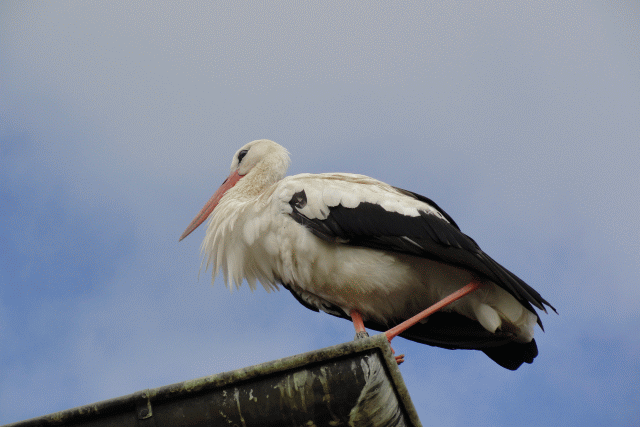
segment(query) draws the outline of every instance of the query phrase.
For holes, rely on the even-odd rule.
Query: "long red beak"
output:
[[[236,184],[242,177],[237,170],[232,173],[229,176],[202,209],[189,225],[180,238],[179,241],[183,240],[186,237],[208,218],[226,192]]]

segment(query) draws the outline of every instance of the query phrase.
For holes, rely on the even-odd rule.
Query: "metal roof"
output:
[[[51,426],[132,426],[150,427],[173,426],[318,426],[421,426],[420,422],[385,336],[380,334],[375,336],[232,371],[160,387],[11,424],[4,427]]]

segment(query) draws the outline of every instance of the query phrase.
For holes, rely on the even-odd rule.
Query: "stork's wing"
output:
[[[427,198],[405,190],[389,187],[387,191],[392,202],[381,200],[380,189],[374,191],[362,190],[363,184],[348,182],[341,187],[327,181],[330,192],[319,193],[315,185],[304,186],[291,195],[289,201],[291,208],[290,216],[317,236],[327,241],[407,254],[431,259],[469,270],[480,279],[492,281],[515,297],[521,304],[535,314],[531,304],[546,312],[544,305],[554,308],[540,294],[515,275],[499,264],[482,251],[473,239],[462,233],[451,217]],[[348,194],[335,194],[342,191]],[[538,316],[538,323],[542,326]]]

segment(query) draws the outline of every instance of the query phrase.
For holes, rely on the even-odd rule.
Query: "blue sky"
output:
[[[0,13],[0,425],[154,387],[234,369],[347,341],[355,334],[348,322],[304,309],[288,292],[250,292],[247,285],[231,295],[219,279],[210,287],[210,272],[199,272],[202,229],[178,244],[177,238],[228,173],[232,153],[248,141],[267,137],[286,146],[293,156],[290,172],[359,172],[432,198],[490,255],[533,286],[561,313],[542,316],[546,332],[536,331],[540,354],[533,364],[510,373],[478,352],[442,350],[398,339],[393,346],[408,355],[401,370],[424,425],[640,425],[640,219],[639,163],[640,159],[640,8],[637,2],[564,1],[404,3],[328,4],[272,3],[233,4],[107,2],[45,3],[3,2]]]

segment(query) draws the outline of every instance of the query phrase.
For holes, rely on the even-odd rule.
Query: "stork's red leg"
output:
[[[365,329],[362,317],[360,313],[356,310],[352,310],[350,313],[356,332],[355,340],[365,338],[369,336]]]
[[[385,332],[385,334],[389,342],[395,337],[420,321],[426,318],[435,312],[448,305],[479,288],[482,284],[476,280],[472,280],[469,284],[445,298],[418,314]]]

